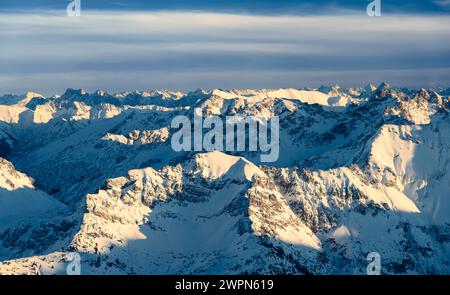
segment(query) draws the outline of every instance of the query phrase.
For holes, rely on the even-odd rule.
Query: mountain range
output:
[[[0,274],[64,274],[69,254],[76,252],[81,256],[81,274],[366,274],[367,255],[372,252],[380,253],[382,274],[450,274],[450,89],[411,89],[382,84],[353,88],[323,86],[318,88],[237,90],[201,89],[186,93],[163,90],[125,92],[112,94],[99,90],[91,94],[83,90],[69,89],[63,94],[50,97],[31,92],[21,95],[10,94],[0,97]],[[206,115],[266,118],[278,116],[280,121],[280,157],[275,163],[261,163],[258,152],[175,152],[171,146],[171,120],[180,114],[192,118],[197,107]]]

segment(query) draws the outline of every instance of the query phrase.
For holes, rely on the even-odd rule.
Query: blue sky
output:
[[[23,1],[1,0],[0,8],[0,94],[25,92],[30,90],[50,95],[63,92],[68,86],[92,90],[101,88],[111,92],[124,90],[164,88],[186,91],[201,87],[206,88],[315,87],[320,85],[337,83],[344,86],[354,86],[371,82],[388,81],[398,86],[421,87],[450,86],[450,0],[420,1],[382,0],[382,17],[367,17],[365,10],[369,1],[362,0],[342,1],[276,1],[272,0],[248,1],[202,1],[130,1],[112,0],[108,1],[82,0],[82,17],[66,17],[65,10],[68,1]]]

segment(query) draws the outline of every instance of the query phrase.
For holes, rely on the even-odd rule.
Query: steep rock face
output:
[[[102,139],[109,141],[118,142],[122,144],[130,145],[137,144],[147,144],[162,143],[166,142],[169,138],[169,128],[162,128],[157,130],[145,130],[141,132],[140,130],[134,130],[130,132],[127,136],[119,134],[119,135],[107,133]]]
[[[429,124],[432,116],[438,112],[444,106],[443,99],[440,95],[433,91],[428,91],[422,88],[413,98],[400,101],[399,107],[395,107],[393,111],[399,114],[404,118],[410,122],[414,124]]]
[[[341,268],[333,270],[340,273],[365,273],[364,258],[369,252],[379,252],[383,258],[384,273],[432,273],[448,271],[448,253],[442,240],[436,236],[445,236],[449,225],[439,226],[430,221],[428,214],[420,210],[422,204],[416,203],[394,183],[388,184],[384,178],[377,179],[367,172],[355,166],[350,168],[342,168],[325,171],[312,172],[306,169],[300,170],[270,168],[266,173],[275,181],[277,190],[285,197],[293,210],[309,228],[320,237],[326,260],[325,265],[330,262],[330,269],[340,264]]]
[[[87,254],[88,272],[125,273],[265,273],[282,272],[301,273],[312,268],[314,259],[321,250],[320,241],[300,220],[292,211],[282,196],[251,183],[249,179],[265,178],[265,174],[252,164],[238,158],[216,152],[209,154],[200,154],[185,164],[156,171],[150,168],[130,171],[129,176],[108,180],[105,189],[94,195],[88,195],[87,206],[89,212],[84,215],[82,227],[71,244],[74,249],[82,253],[97,254],[92,258]],[[111,266],[109,261],[121,261]],[[177,257],[177,262],[173,264],[173,257]]]

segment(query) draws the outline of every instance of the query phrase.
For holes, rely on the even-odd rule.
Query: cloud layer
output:
[[[0,93],[34,91],[50,94],[61,92],[68,87],[79,87],[91,90],[101,88],[111,91],[139,89],[162,88],[185,90],[201,87],[216,88],[297,87],[336,83],[349,86],[371,81],[376,82],[387,80],[400,86],[421,86],[430,87],[450,85],[450,20],[447,16],[407,15],[392,15],[375,18],[352,14],[343,15],[299,16],[267,16],[198,12],[135,12],[87,11],[80,17],[67,17],[52,13],[0,13]]]

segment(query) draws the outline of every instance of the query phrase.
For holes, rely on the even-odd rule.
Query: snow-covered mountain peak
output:
[[[70,99],[78,99],[88,94],[86,90],[80,89],[78,89],[68,88],[61,97],[61,98]]]
[[[28,187],[33,187],[33,180],[28,177],[24,174],[17,171],[13,165],[8,161],[3,158],[0,158],[0,188],[8,190],[14,190],[19,188]]]
[[[377,88],[374,84],[370,83],[368,84],[366,84],[363,89],[369,92],[372,92],[376,90]]]
[[[385,82],[382,82],[373,93],[373,99],[378,100],[385,100],[394,97],[396,97],[396,92],[393,90],[391,85]]]
[[[27,93],[26,91],[25,97],[27,98],[31,98],[38,97],[43,98],[45,97],[41,94],[35,92],[29,91]]]
[[[255,176],[264,177],[265,175],[256,165],[241,157],[233,156],[217,151],[195,155],[195,168],[204,178],[211,179],[218,179],[226,175],[227,177],[242,180],[247,180],[251,181]]]
[[[105,96],[106,93],[102,90],[101,89],[97,89],[94,94],[98,96]]]
[[[32,92],[28,92],[23,95],[19,95],[11,94],[0,97],[0,105],[13,106],[23,107],[27,105],[32,99],[36,98],[40,99],[44,99],[44,96],[38,93]]]
[[[381,91],[385,90],[389,90],[393,88],[392,87],[391,84],[390,84],[386,82],[381,82],[379,86],[378,86],[376,90]]]

